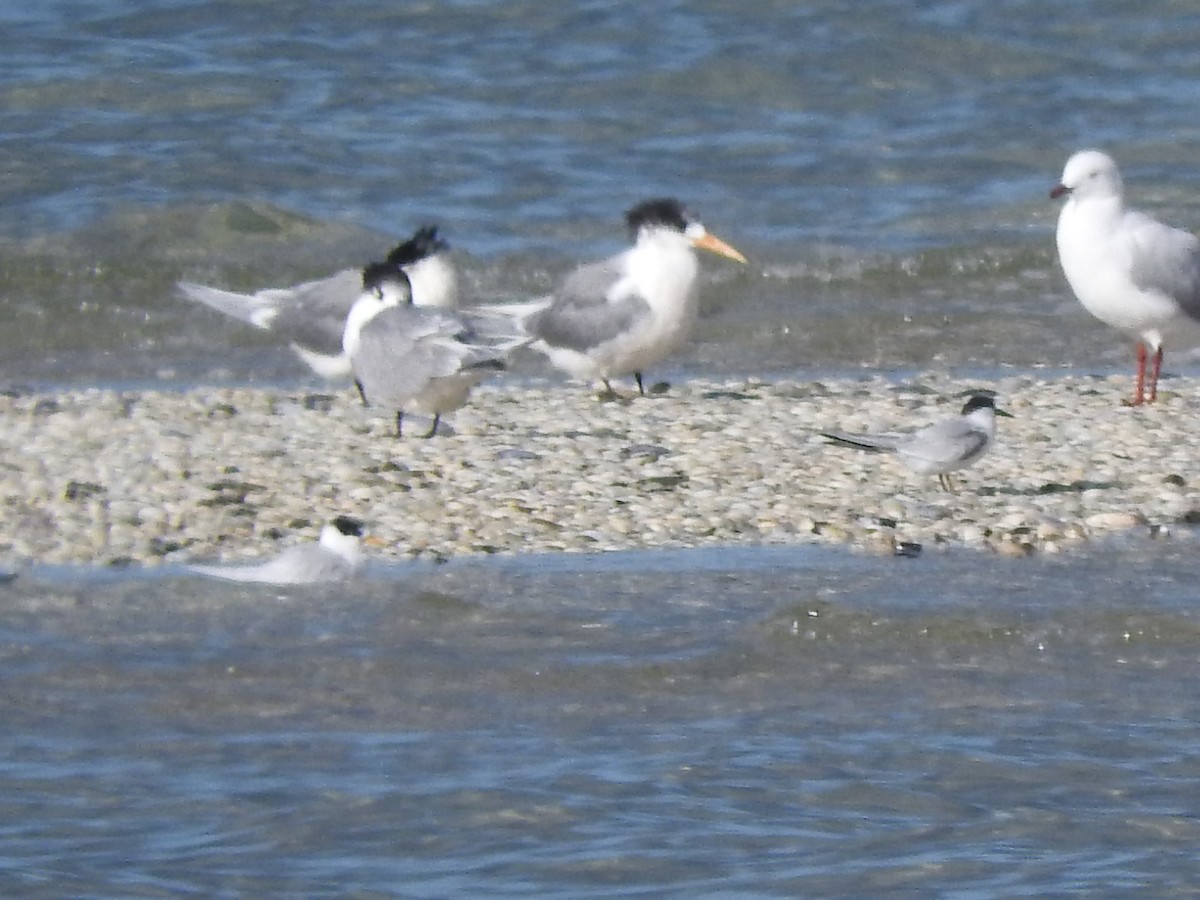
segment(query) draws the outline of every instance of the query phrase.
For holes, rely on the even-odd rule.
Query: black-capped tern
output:
[[[364,268],[360,295],[347,316],[343,337],[343,351],[350,362],[354,379],[364,404],[396,410],[396,436],[402,436],[404,412],[417,412],[433,417],[427,437],[435,435],[441,416],[464,405],[469,393],[488,373],[503,369],[510,350],[526,342],[524,336],[508,336],[509,340],[489,339],[464,314],[413,306],[410,284],[402,270],[385,263]]]
[[[939,421],[911,433],[868,434],[837,432],[822,432],[823,436],[837,443],[862,449],[895,453],[908,468],[920,474],[937,474],[942,487],[949,492],[954,490],[951,473],[975,463],[986,454],[994,443],[997,416],[1012,417],[1008,412],[996,408],[994,397],[989,394],[978,393],[971,396],[962,409],[960,415]]]
[[[186,567],[190,572],[233,581],[283,585],[327,582],[344,580],[353,576],[364,561],[361,546],[363,527],[359,520],[346,516],[340,516],[322,528],[318,541],[301,544],[288,548],[271,560],[259,564],[231,565],[192,564]]]

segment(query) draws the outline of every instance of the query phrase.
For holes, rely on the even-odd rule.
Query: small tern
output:
[[[283,288],[262,290],[252,294],[243,294],[182,281],[176,286],[182,296],[261,329],[273,332],[289,342],[294,352],[318,375],[331,379],[348,377],[351,372],[349,362],[340,351],[347,313],[361,293],[361,269],[346,269],[326,278]],[[447,256],[448,244],[439,236],[437,226],[424,226],[390,252],[386,262],[403,270],[412,285],[414,302],[417,306],[452,309],[458,304],[457,275]]]
[[[632,374],[643,395],[642,371],[666,357],[686,340],[697,317],[697,279],[699,268],[693,249],[699,247],[742,263],[747,261],[741,253],[713,235],[677,200],[666,198],[645,201],[626,212],[626,222],[635,245],[608,259],[580,266],[568,276],[551,296],[527,303],[489,308],[515,317],[532,340],[531,346],[546,355],[554,366],[581,380],[600,380],[611,395],[610,377]]]
[[[322,528],[318,541],[293,546],[267,562],[257,564],[235,565],[190,565],[186,567],[190,572],[233,581],[287,585],[339,581],[351,578],[362,565],[361,539],[363,532],[362,522],[350,517],[340,516]]]
[[[994,442],[997,416],[1011,417],[1010,413],[996,408],[994,399],[990,394],[976,393],[964,405],[960,415],[941,420],[912,433],[902,434],[866,434],[835,432],[822,432],[823,436],[837,443],[873,451],[893,452],[912,470],[920,474],[937,474],[943,489],[954,492],[951,472],[971,465],[986,454]]]
[[[1066,163],[1061,182],[1050,191],[1051,198],[1067,197],[1059,215],[1056,237],[1060,263],[1072,290],[1085,309],[1104,323],[1132,335],[1137,341],[1137,365],[1135,387],[1130,405],[1155,402],[1165,346],[1200,343],[1200,241],[1192,233],[1172,227],[1125,206],[1122,177],[1113,158],[1097,150],[1075,152]],[[1152,352],[1153,362],[1147,383],[1147,358]]]
[[[463,314],[414,306],[409,281],[402,270],[386,263],[368,265],[362,272],[362,290],[347,316],[343,337],[343,351],[349,362],[363,404],[396,409],[396,435],[402,437],[403,415],[408,410],[432,416],[432,423],[426,437],[435,436],[442,415],[463,406],[471,389],[492,371],[504,369],[509,351],[527,342],[522,335],[497,343],[494,335],[485,335]]]

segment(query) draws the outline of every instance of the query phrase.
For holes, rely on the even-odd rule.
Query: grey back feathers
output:
[[[556,293],[553,305],[527,319],[525,325],[531,335],[549,345],[563,347],[583,352],[631,331],[636,322],[651,314],[650,306],[641,296],[634,294],[607,302],[600,302],[624,275],[621,266],[622,258],[617,257],[579,267],[565,279]]]

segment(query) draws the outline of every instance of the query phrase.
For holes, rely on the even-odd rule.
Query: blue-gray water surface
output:
[[[865,559],[794,549],[545,557],[377,570],[358,584],[337,590],[204,584],[166,572],[137,579],[31,572],[0,590],[4,611],[0,754],[0,890],[7,896],[864,896],[1182,896],[1196,889],[1200,747],[1200,628],[1192,546],[1162,544],[1150,561],[1134,547],[1111,546],[1088,564],[933,555],[919,560]]]
[[[505,300],[543,293],[577,261],[612,252],[624,239],[620,213],[648,195],[677,194],[752,260],[748,267],[706,260],[703,320],[693,345],[671,365],[710,373],[976,365],[1127,367],[1130,347],[1076,305],[1055,266],[1049,191],[1069,154],[1082,146],[1105,146],[1121,161],[1134,201],[1182,225],[1198,221],[1194,86],[1200,78],[1200,18],[1186,4],[1015,0],[931,3],[623,2],[346,2],[323,10],[298,2],[0,3],[0,132],[5,162],[0,179],[0,377],[9,381],[284,380],[303,375],[292,356],[253,330],[175,299],[171,286],[181,278],[246,289],[288,283],[363,264],[423,222],[437,222],[457,249],[472,300]]]
[[[1005,561],[953,554],[894,561],[780,550],[501,561],[381,572],[343,592],[230,588],[168,575],[26,572],[0,590],[0,892],[5,896],[910,896],[1191,895],[1197,883],[1197,565],[1188,540],[1099,547],[1064,559]],[[1056,268],[1050,190],[1071,151],[1100,145],[1121,162],[1133,202],[1183,227],[1200,221],[1196,86],[1200,81],[1200,14],[1185,2],[723,2],[236,2],[0,2],[0,384],[290,382],[309,377],[267,337],[172,296],[179,278],[245,289],[284,284],[369,262],[421,223],[438,222],[455,248],[470,300],[510,300],[541,294],[575,263],[621,246],[621,211],[647,196],[677,194],[751,259],[747,267],[707,259],[696,340],[659,374],[807,376],[880,370],[1041,368],[1112,373],[1130,366],[1131,347],[1078,308]]]

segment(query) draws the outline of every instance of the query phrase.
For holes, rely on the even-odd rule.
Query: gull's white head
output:
[[[349,516],[339,516],[323,527],[319,539],[320,545],[343,559],[352,565],[356,565],[361,557],[361,541],[363,533],[363,523]]]
[[[658,198],[645,201],[630,209],[625,216],[627,225],[634,238],[639,241],[649,234],[666,232],[675,232],[683,236],[691,245],[746,264],[746,258],[734,248],[708,232],[704,225],[675,198]]]
[[[1084,150],[1073,154],[1066,163],[1060,183],[1051,190],[1050,197],[1056,198],[1066,195],[1075,200],[1094,198],[1120,198],[1123,194],[1123,183],[1116,162],[1105,153],[1095,150]]]

